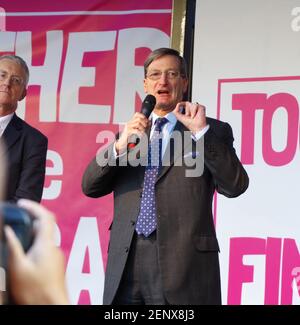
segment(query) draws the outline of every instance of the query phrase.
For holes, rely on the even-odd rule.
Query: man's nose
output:
[[[163,73],[165,72],[161,73],[161,75],[159,81],[161,84],[166,84],[168,80],[167,73]]]

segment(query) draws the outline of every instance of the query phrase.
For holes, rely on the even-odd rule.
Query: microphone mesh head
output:
[[[150,115],[156,104],[156,99],[152,94],[151,96],[150,94],[146,96],[142,104],[141,113],[143,114],[148,118]]]

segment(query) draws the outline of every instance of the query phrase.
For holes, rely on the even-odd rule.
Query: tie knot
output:
[[[164,124],[165,124],[169,121],[168,120],[167,118],[157,118],[155,122],[155,131],[161,132],[161,130]]]

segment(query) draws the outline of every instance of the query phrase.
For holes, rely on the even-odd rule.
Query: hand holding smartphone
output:
[[[26,253],[33,243],[34,236],[33,229],[33,218],[28,212],[28,211],[14,204],[3,202],[5,203],[0,203],[0,223],[1,227],[0,242],[0,266],[7,272],[8,260],[8,249],[4,232],[4,228],[6,225],[10,226],[15,233],[21,244]],[[5,304],[9,304],[13,301],[10,296],[10,291],[7,280],[6,283],[6,291],[3,298]]]
[[[4,232],[3,230],[5,225],[7,225],[11,227],[20,241],[25,252],[27,252],[32,244],[34,235],[33,232],[33,217],[29,214],[27,210],[10,203],[4,203],[6,202],[0,204],[0,216],[2,225],[1,230],[2,234],[1,235],[1,247],[2,263],[4,268],[6,269],[7,263],[7,247]]]

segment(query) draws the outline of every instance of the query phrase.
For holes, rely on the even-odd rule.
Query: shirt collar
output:
[[[173,112],[169,112],[169,113],[164,116],[164,117],[168,119],[168,123],[172,124],[172,126],[176,126],[175,125],[177,121],[177,119]],[[154,125],[157,118],[161,117],[159,116],[153,112],[152,112],[151,116],[152,120],[152,125]]]
[[[13,117],[14,113],[13,113],[3,116],[0,117],[0,127],[3,131],[5,129]]]

